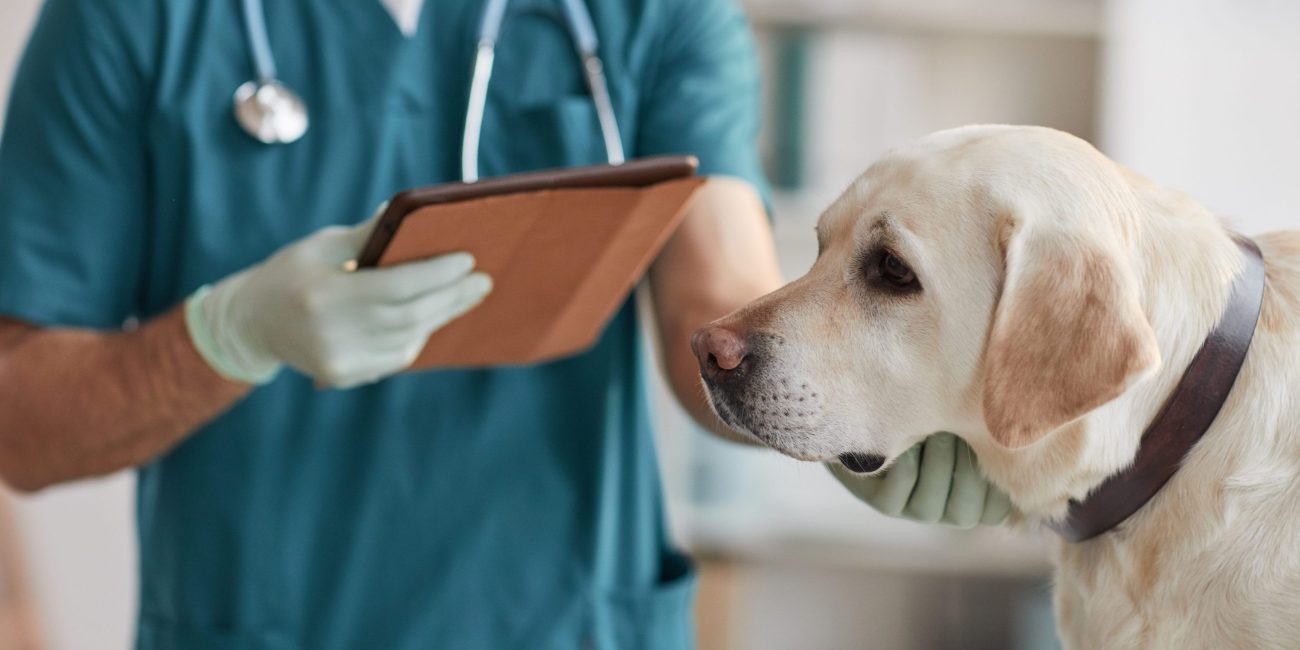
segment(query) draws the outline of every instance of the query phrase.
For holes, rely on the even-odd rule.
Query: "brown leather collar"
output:
[[[1081,502],[1071,501],[1067,518],[1049,525],[1070,542],[1081,542],[1110,531],[1144,506],[1176,472],[1185,456],[1211,426],[1229,395],[1247,355],[1261,309],[1265,280],[1265,267],[1260,249],[1250,240],[1243,237],[1236,239],[1244,254],[1245,268],[1234,281],[1228,304],[1220,320],[1189,365],[1175,390],[1144,434],[1133,466],[1109,478]]]

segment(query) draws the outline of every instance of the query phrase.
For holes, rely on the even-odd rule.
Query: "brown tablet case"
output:
[[[411,369],[529,364],[565,357],[590,347],[683,218],[685,205],[705,180],[693,175],[698,163],[690,157],[662,157],[609,165],[508,176],[475,183],[450,184],[405,192],[393,198],[359,258],[357,267],[387,266],[461,250],[475,254],[478,268],[494,278],[494,291],[474,310],[444,327],[432,337]]]

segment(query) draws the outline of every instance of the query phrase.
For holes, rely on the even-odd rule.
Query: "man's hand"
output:
[[[227,378],[248,383],[268,382],[285,363],[324,383],[341,388],[371,382],[402,370],[413,362],[432,333],[480,303],[493,287],[489,276],[474,271],[474,257],[463,252],[381,269],[347,271],[343,265],[355,258],[373,226],[373,220],[352,228],[329,227],[284,248],[261,264],[227,278],[210,289],[200,289],[186,304],[186,321],[195,346],[212,367]]]
[[[961,528],[999,524],[1006,518],[1011,509],[1007,496],[999,489],[989,484],[980,472],[975,454],[966,443],[950,433],[936,433],[906,452],[890,467],[879,475],[859,475],[836,463],[827,464],[833,475],[858,498],[883,514],[926,523],[940,522]]]

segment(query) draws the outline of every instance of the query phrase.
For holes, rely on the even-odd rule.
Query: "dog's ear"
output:
[[[1134,379],[1159,365],[1159,352],[1154,333],[1140,306],[1135,273],[1120,257],[1118,245],[1104,241],[1093,233],[1067,232],[1039,224],[1037,231],[1008,218],[1001,237],[1006,264],[1005,279],[985,351],[983,407],[985,422],[994,440],[1007,447],[1019,447],[1033,443],[1051,431],[1120,396]]]

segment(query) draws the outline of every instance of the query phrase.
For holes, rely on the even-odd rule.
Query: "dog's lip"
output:
[[[877,471],[883,467],[887,459],[883,455],[852,452],[840,454],[838,457],[839,462],[848,469],[856,473],[863,474],[869,474]]]

